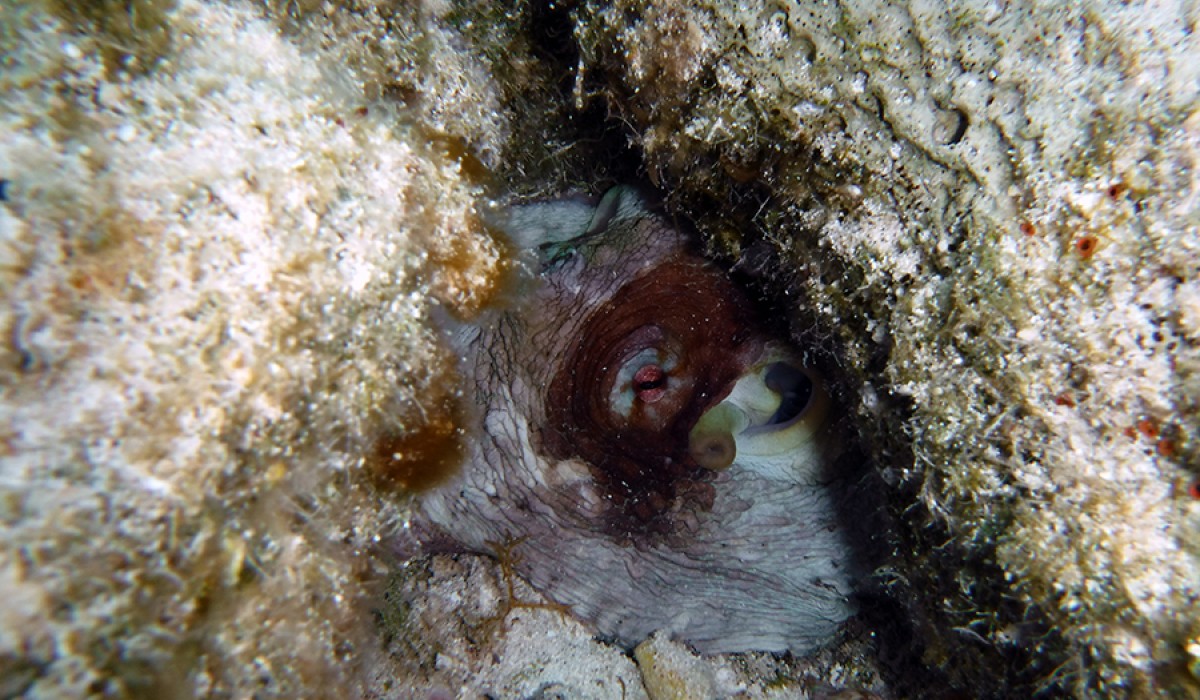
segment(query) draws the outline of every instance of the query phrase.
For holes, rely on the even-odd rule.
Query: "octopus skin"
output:
[[[706,653],[761,651],[804,653],[824,643],[855,610],[851,597],[855,567],[851,544],[839,520],[838,474],[830,473],[839,450],[828,416],[831,404],[820,378],[791,346],[767,335],[757,322],[754,306],[723,272],[691,250],[690,239],[648,208],[636,190],[616,187],[597,204],[572,199],[513,207],[502,226],[527,257],[528,269],[510,305],[459,331],[455,341],[463,362],[469,439],[463,466],[449,481],[419,496],[408,533],[429,549],[443,545],[480,553],[508,552],[516,572],[607,639],[632,647],[660,629]]]

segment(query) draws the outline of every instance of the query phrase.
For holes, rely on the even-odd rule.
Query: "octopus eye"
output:
[[[646,364],[637,370],[633,378],[633,386],[636,397],[644,403],[653,403],[662,398],[666,391],[667,376],[663,368],[656,364]]]
[[[698,466],[710,469],[725,469],[736,461],[743,467],[770,478],[789,480],[802,480],[816,476],[807,472],[819,462],[818,432],[824,424],[829,405],[829,399],[815,374],[791,359],[777,359],[760,365],[737,382],[726,398],[703,414],[689,433],[689,453]]]
[[[644,346],[628,355],[616,371],[609,394],[609,404],[612,411],[626,421],[637,420],[637,416],[644,416],[652,404],[659,404],[653,408],[655,415],[668,415],[677,410],[678,394],[684,383],[676,373],[682,369],[679,360],[680,351],[669,341],[662,337],[659,329],[654,329],[653,334],[645,333],[653,338],[654,345]],[[642,339],[635,337],[635,347],[641,344]]]
[[[690,455],[689,433],[700,417],[725,398],[747,371],[762,374],[765,361],[773,361],[779,353],[764,355],[768,342],[752,330],[753,312],[748,300],[721,273],[702,261],[680,254],[647,271],[643,266],[583,319],[576,332],[562,338],[569,350],[556,360],[558,370],[546,384],[546,427],[543,433],[547,455],[558,460],[577,459],[587,464],[594,484],[603,492],[606,531],[626,537],[658,537],[679,525],[673,514],[713,508],[707,474],[697,473],[703,463],[718,468],[743,448],[719,437],[708,444],[702,460]],[[572,295],[577,285],[549,290]],[[604,287],[610,286],[612,274],[604,272]],[[592,261],[596,266],[608,258],[601,256]],[[786,372],[779,383],[787,384]]]

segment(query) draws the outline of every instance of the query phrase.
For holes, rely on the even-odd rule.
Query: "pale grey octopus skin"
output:
[[[614,410],[609,430],[591,434],[563,422],[564,382],[577,394],[590,380],[560,366],[589,338],[604,338],[605,324],[619,316],[623,290],[653,287],[673,264],[698,273],[698,284],[729,284],[723,274],[689,250],[689,238],[649,211],[637,191],[617,187],[597,205],[573,199],[511,208],[504,226],[516,245],[530,251],[529,273],[514,305],[461,332],[457,339],[467,382],[468,415],[475,425],[462,469],[451,481],[421,496],[407,532],[425,543],[452,542],[466,551],[495,554],[507,548],[515,570],[538,590],[593,626],[600,635],[631,647],[661,629],[704,653],[760,651],[804,653],[825,642],[855,610],[850,596],[854,575],[849,537],[837,522],[837,493],[827,473],[838,448],[822,418],[829,401],[819,381],[804,406],[785,409],[778,378],[765,379],[769,367],[796,379],[801,363],[796,352],[751,326],[737,329],[730,347],[698,348],[674,345],[655,314],[672,314],[687,302],[661,304],[657,297],[623,327],[655,348],[617,350],[613,360],[594,363],[593,370],[615,377],[598,410]],[[588,451],[606,461],[639,435],[622,427],[628,411],[653,409],[664,395],[660,391],[695,391],[692,401],[705,416],[686,415],[646,449],[674,476],[648,487],[650,495],[579,457]],[[705,469],[686,457],[712,431],[735,439],[736,455],[719,456]],[[702,349],[727,364],[711,371],[733,375],[708,389],[705,378],[673,377]],[[633,386],[629,375],[648,363],[664,370],[657,382]],[[694,311],[682,330],[701,333],[708,314]],[[742,301],[731,302],[732,317],[745,324]],[[687,430],[683,454],[667,444]],[[656,465],[642,465],[653,482]]]

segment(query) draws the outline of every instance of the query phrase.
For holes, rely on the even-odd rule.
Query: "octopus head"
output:
[[[500,541],[521,541],[517,569],[535,586],[610,637],[630,645],[663,628],[705,651],[805,650],[823,641],[851,612],[852,555],[838,522],[836,476],[830,472],[838,446],[829,422],[831,401],[819,374],[803,362],[799,351],[765,333],[749,300],[723,272],[692,251],[688,238],[651,212],[633,190],[618,188],[596,204],[573,200],[527,205],[509,211],[505,227],[518,245],[532,252],[520,300],[461,335],[476,428],[461,475],[422,499],[418,516],[424,530],[479,552]]]

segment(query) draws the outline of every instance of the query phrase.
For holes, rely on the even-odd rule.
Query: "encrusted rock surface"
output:
[[[681,211],[691,212],[715,249],[764,279],[799,333],[814,325],[854,379],[846,387],[882,472],[905,509],[915,495],[945,532],[902,540],[911,582],[941,590],[926,603],[945,646],[929,648],[930,658],[955,658],[959,641],[985,649],[1042,642],[1014,636],[1028,613],[1001,612],[987,598],[1003,590],[1046,614],[1076,653],[1053,676],[1071,692],[1194,693],[1197,678],[1181,670],[1197,634],[1200,502],[1196,499],[1200,347],[1194,300],[1200,280],[1196,164],[1200,134],[1194,7],[1171,3],[1149,13],[1112,3],[1051,4],[954,2],[696,3],[686,7],[634,1],[585,6],[578,28],[583,58],[581,100],[605,98],[635,128],[651,177],[663,185]],[[986,568],[997,564],[1012,589]]]
[[[540,195],[607,184],[639,170],[667,193],[667,211],[693,222],[710,249],[763,293],[799,342],[813,343],[839,371],[840,392],[896,516],[890,558],[871,584],[911,634],[912,657],[898,665],[868,629],[842,658],[827,651],[812,672],[771,659],[709,660],[695,667],[720,689],[722,668],[749,668],[731,687],[753,688],[774,673],[805,693],[882,692],[870,655],[887,656],[882,677],[923,666],[948,688],[1190,698],[1200,686],[1200,466],[1200,246],[1197,10],[1185,2],[1140,6],[1109,2],[580,3],[575,6],[291,1],[271,3],[148,0],[114,3],[27,0],[0,8],[0,473],[0,596],[0,694],[35,697],[395,694],[398,683],[424,676],[432,698],[478,671],[476,690],[511,697],[568,693],[568,671],[619,672],[627,698],[640,694],[630,660],[549,610],[511,610],[503,635],[464,642],[456,625],[426,628],[416,645],[467,644],[469,652],[427,668],[398,653],[381,584],[396,565],[378,545],[404,524],[405,498],[371,461],[380,436],[407,436],[415,460],[452,449],[454,380],[430,316],[470,317],[497,296],[505,258],[479,213],[500,192]],[[463,561],[430,577],[431,591],[487,578],[474,592],[502,590],[495,569]],[[480,600],[456,613],[480,622],[501,603]],[[569,669],[548,653],[566,639],[577,660]],[[844,684],[815,680],[842,664]],[[518,669],[540,667],[536,689]],[[622,697],[609,683],[595,697]]]
[[[462,163],[409,132],[417,126],[377,116],[325,55],[300,49],[248,4],[186,2],[140,3],[121,9],[54,3],[6,4],[1,11],[0,164],[4,201],[0,206],[0,333],[0,451],[0,580],[6,602],[0,657],[3,691],[32,697],[322,695],[361,687],[376,647],[370,586],[383,570],[367,553],[402,517],[402,502],[362,479],[363,453],[380,432],[419,429],[436,421],[446,389],[444,353],[427,320],[432,303],[469,314],[496,281],[498,253],[473,216],[479,188],[462,175]]]
[[[438,556],[413,562],[393,575],[381,613],[388,636],[386,640],[390,664],[379,664],[369,698],[460,697],[630,699],[647,698],[635,662],[619,649],[597,642],[586,628],[559,608],[549,605],[505,567],[488,558],[462,555],[456,557]]]

